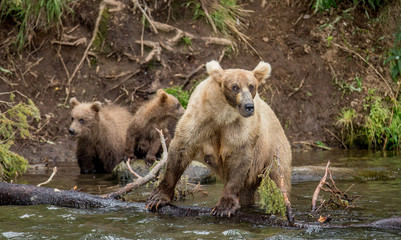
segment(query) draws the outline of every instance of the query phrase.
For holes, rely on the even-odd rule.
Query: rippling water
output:
[[[64,208],[53,206],[0,206],[0,239],[401,239],[401,231],[375,229],[371,228],[351,227],[344,229],[312,227],[303,230],[261,226],[245,223],[234,223],[229,220],[211,217],[171,217],[155,213],[140,212],[133,210],[105,211],[101,209],[87,210]],[[347,210],[333,210],[321,213],[331,215],[331,224],[341,224],[348,225],[371,222],[383,218],[401,216],[401,157],[390,154],[374,153],[363,151],[327,151],[323,152],[294,153],[294,166],[318,165],[324,167],[329,159],[334,167],[343,167],[354,169],[356,173],[352,180],[336,180],[337,187],[344,190],[355,184],[349,191],[349,195],[363,195],[356,203],[357,207]],[[109,192],[118,188],[118,183],[112,180],[110,175],[79,175],[79,171],[74,164],[62,164],[53,182],[46,187],[56,187],[62,189],[69,189],[76,186],[94,194]],[[299,221],[317,221],[309,215],[311,199],[318,182],[294,182],[291,197],[295,218]],[[208,193],[207,197],[196,195],[188,200],[179,204],[211,207],[218,201],[223,185],[220,183],[203,186]],[[47,179],[51,171],[42,174],[26,175],[18,179],[18,183],[36,184]],[[143,188],[138,192],[131,194],[132,199],[144,200],[152,188]]]

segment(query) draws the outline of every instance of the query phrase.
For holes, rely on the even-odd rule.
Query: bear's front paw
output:
[[[213,209],[211,212],[212,215],[216,216],[220,216],[224,217],[225,216],[229,217],[232,215],[240,208],[239,199],[236,195],[232,194],[228,195],[226,195],[221,198],[218,203]]]
[[[150,166],[152,166],[156,160],[156,156],[152,155],[147,155],[145,159],[146,164]]]
[[[160,190],[159,189],[155,189],[151,194],[151,195],[148,199],[145,208],[151,211],[154,211],[158,209],[158,207],[161,207],[171,202],[171,198]]]

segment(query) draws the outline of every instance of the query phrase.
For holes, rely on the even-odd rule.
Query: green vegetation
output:
[[[167,93],[172,95],[176,97],[179,101],[184,109],[188,108],[187,107],[190,95],[190,92],[185,90],[183,90],[181,86],[172,86],[174,87],[166,88],[165,90]]]
[[[271,169],[267,169],[260,177],[262,177],[262,180],[260,185],[258,189],[258,192],[260,196],[260,199],[259,204],[261,208],[265,210],[267,214],[281,214],[282,216],[286,216],[285,215],[286,210],[284,197],[282,192],[277,186],[275,182],[271,179],[269,175]]]
[[[401,24],[400,24],[397,31],[394,35],[395,35],[395,41],[394,46],[390,51],[389,56],[384,62],[384,64],[390,63],[390,69],[391,75],[394,81],[397,82],[401,77]]]
[[[399,100],[393,100],[393,105],[391,105],[391,101],[386,100],[381,97],[376,95],[374,90],[371,90],[365,100],[364,106],[364,110],[368,112],[368,115],[365,116],[365,124],[363,127],[363,133],[367,140],[369,147],[379,148],[391,150],[401,150],[400,136],[401,138],[401,105]]]
[[[312,3],[312,9],[313,7],[315,13],[317,12],[321,12],[330,10],[332,8],[336,8],[342,3],[347,3],[352,1],[336,0],[313,0]],[[377,10],[384,5],[385,5],[390,2],[388,1],[390,0],[353,0],[352,3],[354,7],[360,6],[366,10],[372,9],[373,10]]]
[[[367,146],[370,148],[386,150],[401,150],[401,105],[400,100],[392,100],[387,97],[378,96],[375,90],[370,90],[368,95],[365,99],[363,105],[364,109],[362,123],[358,125],[354,125],[357,116],[355,109],[347,108],[342,109],[337,121],[337,125],[341,127],[342,142],[348,146],[352,147],[355,142],[362,146]]]
[[[21,138],[29,138],[30,134],[29,130],[30,126],[28,119],[29,117],[38,121],[40,118],[40,112],[33,102],[28,97],[25,104],[24,102],[15,103],[15,96],[14,92],[6,92],[4,93],[0,93],[0,95],[10,94],[10,102],[1,101],[0,109],[6,109],[2,112],[0,112],[0,181],[8,181],[20,174],[25,172],[28,165],[27,161],[21,156],[11,151],[10,148],[14,143],[15,138],[18,133]]]
[[[355,131],[353,125],[353,120],[356,116],[356,112],[354,109],[348,108],[343,108],[339,117],[338,116],[337,125],[341,127],[341,132],[342,142],[348,146],[352,146],[355,139]]]
[[[19,51],[23,47],[27,39],[30,39],[34,30],[46,30],[58,23],[60,23],[63,12],[68,9],[67,2],[70,0],[3,0],[0,4],[0,23],[7,18],[13,19],[18,29],[18,33],[15,40],[15,43]]]

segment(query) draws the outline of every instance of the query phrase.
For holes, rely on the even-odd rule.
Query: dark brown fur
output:
[[[117,164],[123,160],[124,154],[124,150],[127,128],[132,118],[132,114],[124,108],[112,104],[103,106],[100,102],[88,103],[84,102],[80,103],[75,97],[70,100],[72,108],[71,112],[72,122],[69,130],[70,134],[77,138],[77,145],[76,156],[82,173],[110,173]]]
[[[173,96],[166,93],[163,89],[158,89],[157,96],[138,109],[128,128],[125,151],[127,156],[131,158],[145,158],[148,163],[152,163],[156,160],[156,155],[159,151],[161,147],[160,138],[156,128],[162,130],[166,139],[166,144],[169,144],[174,135],[175,127],[179,119],[184,112],[184,110],[178,100]]]
[[[284,187],[289,194],[291,186],[291,165],[292,161],[290,145],[279,122],[274,113],[270,108],[259,96],[257,92],[258,85],[263,82],[270,75],[271,69],[269,64],[262,62],[252,71],[237,69],[223,70],[215,60],[205,64],[210,77],[199,84],[192,95],[185,113],[178,123],[174,138],[170,145],[166,172],[161,182],[151,195],[147,204],[148,208],[153,209],[160,205],[171,202],[173,198],[175,185],[185,169],[192,160],[198,160],[203,161],[225,181],[225,185],[222,196],[212,212],[214,215],[229,216],[243,205],[254,204],[254,194],[261,181],[260,175],[267,167],[272,167],[270,177],[281,187],[276,163],[272,164],[275,154],[279,156],[281,169],[284,176]]]

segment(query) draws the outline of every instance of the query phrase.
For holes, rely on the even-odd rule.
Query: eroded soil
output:
[[[215,33],[204,19],[194,20],[192,10],[177,3],[173,4],[169,15],[168,7],[152,12],[154,20],[171,25],[196,36],[189,45],[181,41],[172,46],[172,52],[162,46],[160,57],[145,63],[145,59],[152,49],[146,46],[141,50],[141,39],[164,44],[173,38],[176,33],[154,32],[148,26],[142,31],[140,11],[132,12],[133,5],[131,1],[123,0],[124,6],[121,11],[109,12],[104,31],[106,40],[95,45],[72,81],[68,80],[85,52],[86,45],[68,46],[52,43],[53,40],[71,42],[84,37],[87,43],[91,40],[99,8],[100,0],[77,1],[72,7],[75,13],[66,17],[62,28],[33,36],[33,41],[18,55],[6,50],[0,52],[0,66],[13,71],[12,75],[0,73],[10,84],[1,81],[0,92],[16,90],[31,98],[41,110],[42,120],[35,124],[35,141],[20,140],[15,150],[34,163],[74,161],[74,139],[70,138],[67,130],[70,123],[68,100],[72,95],[83,101],[101,100],[115,102],[129,107],[133,112],[159,88],[186,84],[184,89],[190,89],[196,81],[202,80],[206,75],[204,67],[188,79],[176,76],[178,74],[187,75],[206,62],[220,57],[226,46],[217,44],[209,44],[199,37],[225,37]],[[365,14],[356,12],[354,17],[348,17],[343,14],[313,14],[308,1],[294,1],[287,5],[286,1],[268,1],[263,8],[261,1],[243,1],[245,8],[253,11],[248,18],[243,31],[260,56],[243,44],[237,43],[237,52],[226,52],[221,62],[222,68],[242,68],[251,70],[262,60],[269,62],[273,70],[271,78],[259,90],[261,95],[274,110],[281,122],[291,143],[295,148],[319,141],[333,147],[341,147],[341,143],[332,135],[340,136],[340,130],[336,125],[337,117],[343,107],[353,107],[362,111],[362,102],[368,89],[375,88],[387,92],[385,84],[374,70],[355,54],[342,48],[348,48],[366,57],[368,52],[370,64],[384,76],[388,76],[388,70],[381,67],[383,50],[390,46],[389,38],[379,38],[386,34],[379,24],[367,19]],[[11,22],[2,22],[0,40],[2,49],[8,49],[14,28]],[[355,83],[355,76],[363,79],[362,92],[351,91],[339,86],[339,82],[350,85]],[[337,16],[342,16],[336,21]]]

